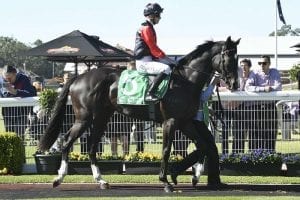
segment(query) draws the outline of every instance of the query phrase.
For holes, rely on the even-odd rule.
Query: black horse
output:
[[[107,188],[108,185],[101,177],[100,171],[96,164],[96,151],[97,145],[106,128],[107,122],[115,110],[134,118],[145,120],[149,120],[148,106],[137,106],[119,105],[116,103],[117,95],[117,86],[121,71],[115,68],[107,67],[102,67],[70,79],[64,87],[59,98],[56,103],[53,113],[45,132],[40,141],[39,148],[43,151],[49,149],[58,136],[60,127],[63,120],[66,101],[70,94],[75,115],[75,122],[66,135],[62,153],[62,161],[61,166],[58,172],[58,176],[53,183],[53,188],[62,183],[64,177],[67,173],[68,159],[68,153],[75,140],[82,135],[87,128],[91,126],[91,140],[92,142],[89,154],[91,162],[91,166],[94,179],[99,183],[101,188]],[[170,87],[164,97],[159,103],[155,104],[155,121],[159,122],[163,124],[163,141],[161,171],[158,179],[163,182],[167,192],[172,191],[173,187],[167,180],[167,168],[174,134],[176,129],[183,130],[188,137],[190,136],[189,131],[193,132],[193,141],[201,140],[197,135],[201,130],[195,131],[186,127],[192,127],[192,121],[198,109],[200,93],[205,85],[216,71],[220,73],[225,81],[231,89],[237,89],[237,71],[238,67],[237,58],[237,46],[240,40],[234,41],[229,36],[226,41],[208,41],[198,47],[192,52],[180,59],[179,64],[183,69],[173,74],[170,83]]]

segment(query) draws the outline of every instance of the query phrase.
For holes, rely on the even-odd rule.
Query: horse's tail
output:
[[[46,129],[42,137],[41,138],[38,146],[40,151],[45,151],[49,149],[54,143],[58,137],[60,131],[60,127],[61,127],[64,120],[65,112],[65,108],[68,98],[69,91],[70,87],[74,81],[75,81],[76,77],[72,77],[64,86],[55,104],[53,112],[49,121]]]

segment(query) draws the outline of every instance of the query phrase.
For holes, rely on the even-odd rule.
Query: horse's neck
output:
[[[208,70],[198,71],[192,70],[192,68],[187,67],[187,69],[185,71],[186,76],[189,82],[191,82],[194,86],[195,90],[201,92],[203,88],[208,81],[208,80],[210,77],[212,72],[206,71]]]

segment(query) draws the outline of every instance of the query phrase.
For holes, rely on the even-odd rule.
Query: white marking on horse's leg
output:
[[[58,171],[58,175],[55,179],[55,181],[59,181],[57,182],[62,183],[64,178],[67,174],[68,170],[68,165],[67,161],[63,160],[62,159],[60,169]]]
[[[106,181],[102,179],[100,171],[98,167],[99,166],[94,165],[96,164],[91,164],[91,168],[93,175],[94,180],[98,183],[103,184],[107,184],[107,183]]]

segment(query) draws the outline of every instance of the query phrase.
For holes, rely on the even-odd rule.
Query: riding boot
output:
[[[158,101],[159,99],[155,94],[155,92],[160,84],[164,79],[167,75],[168,74],[166,74],[162,72],[156,76],[152,84],[149,89],[145,99],[145,101]]]

